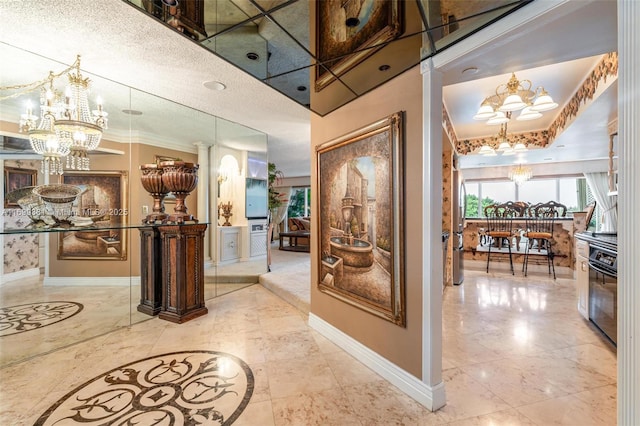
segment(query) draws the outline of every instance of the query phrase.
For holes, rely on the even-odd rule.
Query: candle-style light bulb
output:
[[[98,109],[98,111],[102,112],[103,106],[103,101],[101,97],[99,95],[96,100]]]

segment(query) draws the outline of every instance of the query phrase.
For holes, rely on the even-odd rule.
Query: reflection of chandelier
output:
[[[507,84],[502,84],[497,87],[494,94],[485,98],[476,114],[473,118],[476,120],[487,120],[487,124],[492,125],[497,125],[507,123],[511,117],[511,112],[523,110],[516,119],[521,121],[536,119],[542,116],[541,112],[547,111],[555,108],[558,106],[542,86],[534,90],[531,90],[532,84],[530,80],[518,80],[513,72],[511,77]]]
[[[61,158],[66,157],[66,169],[89,170],[89,159],[86,152],[94,150],[98,147],[102,136],[102,131],[107,128],[107,113],[103,111],[101,101],[98,100],[96,110],[91,111],[88,104],[89,78],[83,79],[80,70],[80,56],[78,55],[74,65],[56,76],[51,71],[46,82],[50,83],[48,90],[42,86],[40,100],[40,122],[37,123],[38,117],[33,115],[31,107],[27,106],[26,114],[22,114],[20,123],[21,131],[28,132],[31,145],[35,152],[43,156],[42,173],[63,174]],[[55,78],[68,73],[69,85],[65,92],[64,99],[53,89],[53,82]],[[70,72],[75,68],[75,74]]]
[[[532,178],[532,171],[530,167],[524,166],[522,164],[518,164],[518,165],[512,168],[509,173],[509,178],[513,181],[518,185],[520,185]]]

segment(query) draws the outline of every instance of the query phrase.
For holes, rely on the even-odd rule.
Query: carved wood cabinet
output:
[[[151,315],[158,314],[159,318],[176,323],[182,323],[205,314],[209,311],[205,306],[204,287],[204,234],[207,228],[207,224],[188,224],[186,225],[166,225],[143,227],[139,228],[141,239],[141,298],[138,311]]]

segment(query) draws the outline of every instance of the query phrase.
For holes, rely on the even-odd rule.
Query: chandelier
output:
[[[521,165],[523,164],[519,164],[512,168],[509,172],[509,179],[513,181],[518,185],[520,185],[524,183],[532,178],[532,169],[529,167]]]
[[[507,123],[503,123],[498,134],[497,139],[498,146],[495,149],[488,144],[482,145],[478,153],[485,156],[496,156],[498,152],[505,156],[513,155],[517,153],[520,153],[528,151],[528,149],[524,143],[518,142],[512,146],[508,140],[507,135]]]
[[[496,87],[495,94],[489,96],[484,99],[478,111],[473,118],[476,120],[486,120],[488,125],[499,125],[509,122],[511,117],[511,113],[517,111],[521,111],[515,120],[532,120],[542,117],[542,112],[551,110],[559,106],[553,100],[546,90],[541,86],[531,91],[532,84],[530,80],[518,80],[513,72],[512,76],[506,84],[502,84]]]
[[[99,145],[103,130],[107,128],[107,113],[103,109],[101,101],[98,97],[96,109],[90,110],[88,99],[90,79],[82,77],[80,70],[80,55],[78,55],[76,61],[66,70],[56,75],[51,71],[44,84],[31,84],[23,87],[41,87],[40,104],[40,116],[35,116],[30,105],[27,105],[26,113],[21,115],[20,130],[27,133],[32,147],[35,152],[43,156],[42,165],[42,173],[47,174],[63,174],[62,158],[66,159],[65,168],[76,170],[89,170],[88,152],[96,149]],[[68,75],[69,84],[63,97],[54,88],[54,79],[66,74]],[[48,83],[49,88],[44,87]]]

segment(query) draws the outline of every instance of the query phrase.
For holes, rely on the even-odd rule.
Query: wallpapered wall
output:
[[[39,238],[38,234],[16,234],[14,235],[4,235],[4,241],[3,254],[4,274],[12,273],[39,267]],[[24,226],[24,222],[30,222],[29,218],[25,216],[19,208],[11,208],[3,210],[5,226],[11,226],[20,227]],[[3,166],[25,169],[36,170],[40,170],[40,162],[36,160],[6,160]],[[38,183],[42,182],[42,176],[38,172]]]
[[[442,207],[442,231],[451,233],[452,221],[452,214],[451,216],[452,206],[451,196],[452,190],[452,171],[453,151],[449,150],[450,151],[443,151],[442,160],[442,198],[443,202]],[[448,285],[452,284],[452,238],[450,237],[447,243],[446,258],[446,267],[443,272],[445,281]]]

